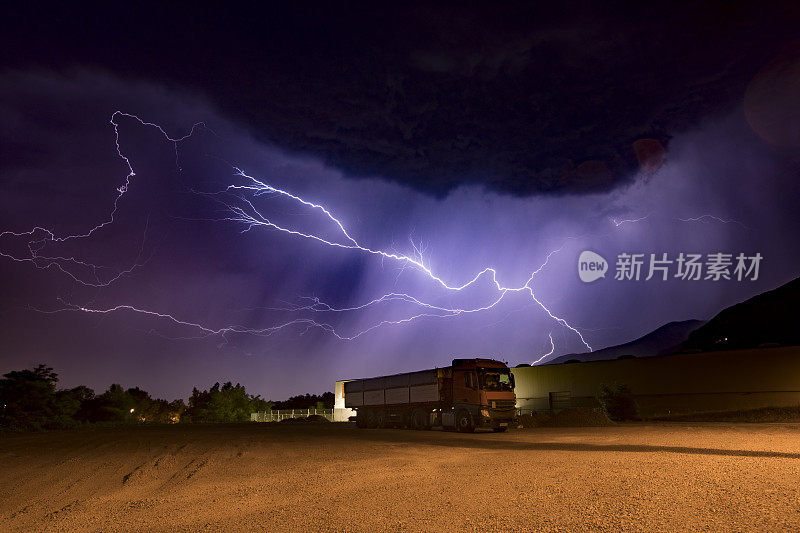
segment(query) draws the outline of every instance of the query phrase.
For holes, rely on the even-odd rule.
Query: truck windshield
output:
[[[508,370],[505,371],[501,370],[494,371],[484,370],[479,373],[481,389],[487,391],[512,391],[514,386],[513,379]]]

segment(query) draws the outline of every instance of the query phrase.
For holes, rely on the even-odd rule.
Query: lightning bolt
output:
[[[615,227],[619,227],[624,224],[629,223],[634,223],[642,221],[650,217],[650,213],[641,217],[633,219],[629,219],[617,220],[613,218],[610,219],[615,226]]]
[[[411,240],[413,254],[407,255],[368,246],[358,241],[345,224],[323,205],[308,200],[287,190],[273,186],[232,165],[232,169],[239,182],[230,184],[223,190],[215,192],[196,192],[215,199],[227,208],[228,215],[218,220],[240,224],[244,233],[257,228],[281,232],[326,246],[349,250],[398,263],[402,269],[412,268],[428,278],[440,288],[452,292],[460,292],[486,279],[495,290],[495,296],[483,305],[464,307],[435,305],[406,293],[389,293],[358,306],[339,308],[314,299],[309,305],[294,309],[318,312],[355,312],[381,303],[402,301],[417,307],[420,312],[395,320],[383,320],[351,335],[340,334],[329,324],[306,318],[300,318],[265,328],[252,328],[236,325],[217,327],[186,320],[164,312],[123,304],[102,308],[79,305],[61,300],[62,307],[48,312],[70,311],[94,314],[129,312],[165,320],[175,325],[196,329],[199,336],[225,336],[231,334],[269,335],[292,326],[322,329],[343,340],[352,340],[383,326],[405,324],[424,318],[449,318],[486,311],[495,307],[509,294],[520,293],[528,295],[550,318],[573,332],[588,349],[592,349],[579,330],[557,315],[536,296],[533,285],[534,278],[562,248],[551,251],[540,266],[521,285],[511,286],[501,283],[496,267],[487,267],[460,283],[450,282],[437,275],[425,261],[425,248]],[[200,128],[207,128],[203,122],[196,122],[184,136],[171,137],[162,126],[121,111],[115,111],[109,120],[113,128],[116,153],[127,169],[122,186],[118,186],[109,214],[104,220],[82,232],[60,236],[52,230],[38,226],[25,232],[3,231],[0,238],[27,238],[27,253],[22,255],[0,250],[0,255],[15,261],[29,262],[42,269],[55,268],[79,284],[90,287],[106,287],[140,267],[142,251],[132,266],[101,278],[99,273],[108,268],[75,257],[42,253],[45,246],[80,239],[88,239],[115,222],[120,203],[130,188],[136,175],[133,162],[122,148],[120,128],[123,119],[129,119],[144,127],[154,128],[174,147],[176,167],[180,170],[179,144],[190,137]],[[319,214],[332,224],[340,238],[332,240],[315,233],[284,226],[270,219],[255,203],[263,196],[280,196]],[[89,277],[77,275],[76,269],[87,269],[92,273]]]
[[[109,267],[88,262],[72,256],[48,256],[41,253],[47,245],[88,238],[104,228],[114,223],[120,201],[127,192],[136,174],[131,161],[123,152],[120,145],[119,118],[124,117],[134,120],[143,126],[156,128],[174,146],[176,166],[180,169],[178,145],[193,135],[198,128],[208,129],[203,122],[196,122],[185,136],[174,138],[170,137],[162,127],[157,124],[144,121],[137,116],[115,110],[110,119],[114,133],[114,143],[118,157],[123,161],[127,169],[123,184],[116,188],[116,194],[109,214],[105,220],[81,233],[58,235],[52,230],[38,226],[26,231],[18,232],[7,230],[0,233],[0,241],[5,238],[31,238],[26,244],[27,253],[22,255],[0,250],[0,256],[16,262],[27,262],[42,270],[55,268],[83,286],[97,288],[106,287],[123,277],[131,274],[145,263],[141,262],[147,230],[147,225],[138,257],[130,267],[118,271],[101,280],[100,273],[109,270]],[[87,270],[91,272],[90,277],[81,276],[79,270]]]
[[[709,214],[705,214],[700,216],[688,218],[680,218],[676,217],[675,219],[683,222],[701,222],[714,221],[719,222],[725,224],[736,224],[740,226],[745,229],[751,229],[741,222],[733,219],[726,219],[713,215]]]
[[[555,350],[555,348],[552,336],[552,332],[548,333],[548,334],[550,345],[550,350],[531,363],[533,365],[535,365],[539,363],[546,358],[553,354]]]
[[[300,310],[340,312],[359,311],[383,302],[400,301],[414,304],[427,310],[401,319],[393,320],[382,320],[352,335],[345,335],[338,333],[332,325],[309,319],[295,319],[276,326],[265,328],[252,328],[236,325],[231,325],[217,328],[180,319],[171,314],[139,308],[129,305],[118,305],[102,309],[76,305],[64,301],[65,307],[50,312],[77,311],[94,314],[103,314],[124,311],[129,311],[168,320],[176,325],[198,329],[203,336],[221,335],[224,339],[227,334],[235,333],[262,336],[268,336],[292,326],[306,326],[307,330],[315,327],[323,330],[342,340],[354,340],[382,326],[406,324],[424,318],[450,318],[489,310],[497,306],[509,292],[527,292],[551,319],[574,332],[590,352],[593,348],[586,342],[581,332],[572,326],[564,319],[551,312],[534,294],[532,285],[533,279],[547,264],[552,256],[561,250],[560,248],[550,252],[541,266],[534,271],[522,287],[504,287],[497,281],[495,269],[489,269],[481,272],[491,271],[494,284],[498,287],[498,297],[485,305],[471,308],[444,307],[431,304],[404,293],[389,293],[358,306],[342,308],[336,308],[315,298],[309,298],[313,303],[293,310]],[[474,283],[483,273],[461,286],[444,286],[452,290],[459,291]]]
[[[508,293],[526,293],[550,318],[573,332],[588,350],[593,350],[579,330],[571,325],[563,318],[553,313],[535,294],[533,288],[534,277],[546,266],[553,255],[562,250],[563,246],[550,252],[540,267],[533,271],[525,282],[518,286],[505,286],[498,278],[497,268],[487,267],[462,283],[449,283],[439,276],[425,263],[422,248],[412,244],[415,254],[411,256],[369,247],[356,240],[341,221],[328,209],[322,205],[307,200],[290,192],[268,184],[234,166],[234,175],[243,179],[243,183],[230,185],[220,191],[203,194],[214,198],[227,209],[229,216],[217,220],[241,224],[243,233],[259,228],[282,232],[297,237],[308,239],[322,245],[356,251],[388,260],[399,262],[403,268],[412,267],[419,271],[447,291],[460,292],[476,284],[482,279],[488,279],[497,291],[497,298],[486,305],[472,308],[443,307],[424,302],[407,294],[389,293],[359,306],[347,308],[336,308],[319,301],[308,307],[300,308],[315,311],[341,312],[362,310],[370,306],[387,301],[402,300],[442,314],[421,313],[396,321],[385,320],[345,339],[356,338],[383,325],[407,323],[421,318],[440,317],[451,317],[488,310],[498,305]],[[305,232],[283,226],[272,220],[255,205],[254,200],[264,195],[285,197],[319,212],[338,229],[342,240],[331,240],[312,232]]]
[[[240,225],[242,234],[257,229],[280,232],[324,246],[352,251],[396,263],[400,266],[400,273],[409,268],[419,272],[442,290],[456,294],[485,280],[495,290],[495,295],[481,306],[465,307],[436,305],[406,293],[391,292],[356,306],[337,307],[315,298],[304,298],[306,305],[294,306],[291,310],[318,313],[341,313],[362,311],[370,307],[391,302],[401,302],[415,306],[419,312],[394,320],[382,320],[351,335],[342,334],[329,324],[308,318],[298,318],[264,328],[254,328],[238,325],[212,326],[179,318],[169,313],[123,304],[102,308],[78,305],[62,300],[62,308],[43,312],[79,312],[91,314],[104,314],[126,312],[152,317],[198,331],[196,337],[220,336],[225,342],[230,334],[269,336],[288,328],[303,327],[302,334],[316,327],[341,340],[353,340],[384,326],[401,325],[428,318],[451,318],[487,311],[497,306],[510,294],[522,294],[529,298],[553,321],[572,332],[588,350],[593,351],[580,330],[555,313],[538,298],[534,290],[534,278],[547,266],[552,256],[560,252],[572,237],[566,239],[560,247],[549,252],[542,263],[519,285],[509,285],[502,282],[495,267],[486,267],[461,282],[448,281],[439,276],[425,260],[425,248],[411,240],[412,254],[407,255],[370,246],[359,241],[351,230],[325,206],[308,200],[290,191],[273,186],[232,165],[233,175],[239,180],[215,192],[193,191],[214,200],[223,206],[227,214],[221,218],[211,219]],[[134,115],[115,110],[110,119],[113,128],[116,153],[128,169],[123,184],[119,186],[109,214],[105,220],[81,233],[57,236],[53,231],[40,227],[23,232],[3,231],[0,238],[28,238],[27,254],[22,256],[0,250],[2,257],[33,263],[37,268],[56,268],[80,284],[92,287],[106,287],[141,266],[142,250],[132,266],[102,280],[98,273],[106,268],[71,256],[45,255],[40,252],[46,245],[87,238],[114,223],[120,202],[129,189],[136,174],[132,161],[123,151],[120,142],[120,118],[130,119],[145,127],[155,128],[174,148],[176,166],[180,171],[179,144],[190,137],[200,128],[208,129],[203,122],[194,123],[187,135],[172,137],[158,124],[145,121]],[[256,203],[263,197],[282,197],[318,214],[330,223],[339,238],[327,238],[317,233],[285,226],[271,219]],[[649,214],[639,218],[619,221],[611,219],[615,227],[648,219]],[[76,267],[92,271],[92,279],[81,278],[75,272]],[[549,332],[551,351],[537,359],[536,364],[554,352],[553,337]],[[731,223],[710,214],[694,219],[678,219],[684,221],[699,221],[707,217]]]

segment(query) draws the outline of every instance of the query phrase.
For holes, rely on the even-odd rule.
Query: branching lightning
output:
[[[619,227],[624,224],[629,223],[636,223],[645,220],[649,218],[650,214],[649,214],[633,219],[629,219],[617,220],[613,218],[610,219],[615,226],[615,227]]]
[[[407,255],[370,246],[359,241],[351,229],[327,207],[265,182],[232,165],[233,174],[237,181],[215,192],[194,191],[219,203],[224,208],[225,216],[211,220],[236,224],[245,233],[257,229],[280,232],[324,246],[346,250],[397,263],[401,273],[406,269],[412,269],[429,279],[438,289],[453,293],[461,292],[484,281],[493,289],[495,295],[482,305],[466,307],[436,305],[407,293],[389,292],[359,305],[347,307],[337,307],[315,298],[300,298],[305,303],[287,308],[292,312],[324,313],[345,313],[361,311],[377,305],[399,302],[411,305],[419,311],[395,320],[382,320],[352,334],[343,334],[327,323],[307,318],[295,318],[284,323],[263,328],[254,328],[237,325],[215,327],[179,318],[169,313],[123,304],[102,308],[78,305],[62,300],[62,308],[42,312],[79,312],[93,314],[128,312],[164,320],[175,325],[196,330],[199,337],[219,336],[226,342],[229,334],[268,336],[289,328],[304,328],[301,334],[314,328],[323,330],[341,340],[353,340],[384,326],[407,324],[423,318],[451,318],[487,311],[499,305],[510,294],[522,294],[531,299],[549,318],[575,335],[588,350],[593,350],[580,330],[546,306],[534,292],[534,278],[547,266],[552,256],[560,252],[566,243],[548,253],[543,262],[520,285],[509,285],[502,282],[495,267],[486,267],[461,282],[442,279],[425,260],[425,248],[411,240],[412,254]],[[0,239],[26,239],[27,253],[22,255],[0,250],[0,255],[17,262],[29,262],[41,269],[56,268],[79,284],[91,287],[106,287],[144,265],[142,259],[146,228],[139,256],[131,267],[104,276],[99,275],[108,268],[71,256],[47,255],[42,252],[45,246],[77,239],[86,239],[114,223],[119,204],[136,175],[132,161],[122,150],[120,142],[120,118],[130,119],[146,127],[155,128],[174,147],[176,167],[180,170],[179,144],[193,135],[198,128],[208,128],[201,122],[194,124],[186,135],[172,138],[160,125],[145,121],[134,115],[115,111],[111,117],[117,154],[128,169],[123,184],[117,187],[111,211],[105,220],[81,233],[68,235],[58,235],[53,231],[40,227],[22,232],[5,231],[0,234]],[[272,219],[257,203],[264,196],[284,198],[323,217],[335,231],[339,238],[327,238],[320,234],[283,225]],[[645,220],[650,214],[635,219],[612,221],[616,227]],[[552,331],[548,334],[551,350],[537,359],[535,365],[555,352]],[[732,222],[708,215],[694,219],[678,219],[684,221],[698,221],[708,217],[724,222]],[[78,270],[90,271],[92,276],[78,275]]]
[[[705,214],[700,216],[687,218],[675,218],[682,222],[703,222],[714,221],[725,224],[736,224],[740,226],[745,229],[750,229],[746,225],[739,221],[732,219],[724,219],[720,217],[713,215],[709,214]]]
[[[550,345],[550,350],[531,363],[533,365],[535,365],[539,363],[554,353],[555,349],[555,348],[552,336],[552,332],[549,332],[548,334]]]
[[[114,223],[120,201],[129,189],[132,179],[136,175],[130,160],[123,152],[120,145],[119,118],[124,117],[134,120],[145,126],[156,128],[174,146],[176,166],[179,168],[178,144],[191,137],[197,128],[207,128],[203,122],[195,123],[186,135],[176,138],[170,137],[162,127],[154,123],[146,122],[136,116],[118,111],[114,111],[109,122],[113,125],[115,146],[118,157],[126,164],[127,172],[123,184],[116,188],[116,195],[108,217],[103,221],[81,233],[62,235],[58,235],[52,230],[38,226],[26,231],[17,232],[8,230],[0,233],[0,242],[5,238],[28,238],[25,247],[28,253],[21,255],[0,250],[0,256],[16,262],[27,262],[42,270],[55,268],[83,286],[99,288],[108,286],[142,266],[142,258],[146,229],[139,255],[131,266],[101,278],[101,273],[110,270],[109,267],[88,262],[72,256],[48,256],[41,253],[47,245],[88,238],[104,228]],[[80,275],[79,270],[89,270],[92,274],[88,277]]]

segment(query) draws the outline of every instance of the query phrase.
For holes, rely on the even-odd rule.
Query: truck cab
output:
[[[488,428],[498,431],[504,431],[516,418],[514,386],[514,377],[507,365],[495,359],[453,359],[452,364],[452,396],[451,400],[452,410],[442,410],[442,425],[447,426],[454,426],[460,431],[471,431],[477,428]]]

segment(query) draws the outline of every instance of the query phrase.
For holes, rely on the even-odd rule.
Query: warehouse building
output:
[[[624,384],[630,388],[637,402],[641,415],[647,417],[686,413],[709,412],[800,405],[800,346],[678,354],[653,357],[531,366],[519,366],[513,369],[516,383],[517,408],[522,412],[577,407],[593,407],[598,405],[596,397],[602,385]]]

